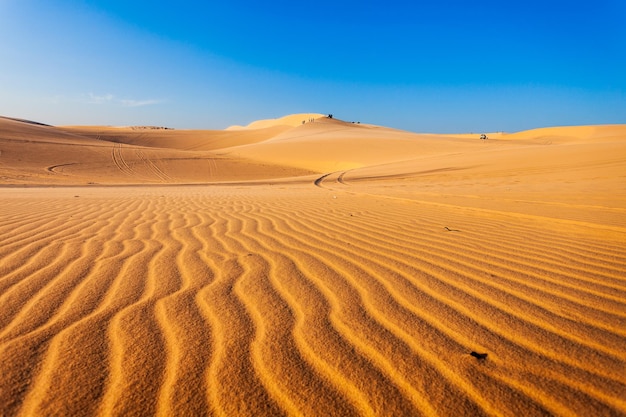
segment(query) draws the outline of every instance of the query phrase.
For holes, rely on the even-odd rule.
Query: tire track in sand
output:
[[[135,172],[129,165],[126,161],[123,156],[123,143],[114,143],[112,147],[111,154],[112,160],[115,166],[119,171],[128,176],[135,176]]]
[[[140,161],[144,163],[144,165],[148,167],[149,172],[163,182],[168,182],[173,179],[159,167],[156,162],[151,159],[147,158],[145,151],[139,149],[136,150],[136,154]]]

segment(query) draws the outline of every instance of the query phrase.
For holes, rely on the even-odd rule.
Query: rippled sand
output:
[[[317,125],[210,132],[140,132],[113,130],[104,139],[101,128],[49,128],[8,121],[0,122],[0,251],[0,415],[181,415],[514,415],[620,415],[626,413],[626,202],[623,186],[626,174],[626,131],[624,127],[574,128],[491,136],[487,142],[463,135],[439,137],[319,120]]]

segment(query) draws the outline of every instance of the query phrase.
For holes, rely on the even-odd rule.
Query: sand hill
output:
[[[256,129],[260,129],[279,126],[288,127],[294,127],[319,119],[325,118],[325,115],[317,113],[301,113],[299,114],[293,114],[274,119],[269,119],[259,120],[252,122],[246,126],[233,125],[226,129],[227,130]]]
[[[316,114],[299,114],[220,131],[204,131],[71,126],[55,127],[17,119],[0,119],[0,416],[96,415],[225,415],[394,415],[625,415],[626,407],[626,125],[557,127],[488,136],[417,134],[379,126],[350,123]]]

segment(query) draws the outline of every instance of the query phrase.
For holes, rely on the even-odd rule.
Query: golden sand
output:
[[[549,128],[511,134],[493,134],[484,142],[475,135],[422,135],[320,117],[310,124],[271,122],[223,131],[189,131],[96,127],[49,127],[0,118],[0,416],[273,415],[410,415],[581,415],[626,415],[626,125]]]

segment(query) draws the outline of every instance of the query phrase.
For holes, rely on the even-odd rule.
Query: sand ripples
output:
[[[583,227],[568,236],[537,221],[410,201],[324,189],[326,177],[309,186],[271,187],[220,187],[57,189],[38,195],[36,190],[6,195],[0,210],[0,415],[547,415],[617,415],[625,413],[626,371],[626,252],[623,239],[600,239]],[[111,156],[121,170],[127,169],[116,147]],[[486,360],[470,356],[471,351],[488,353]]]

